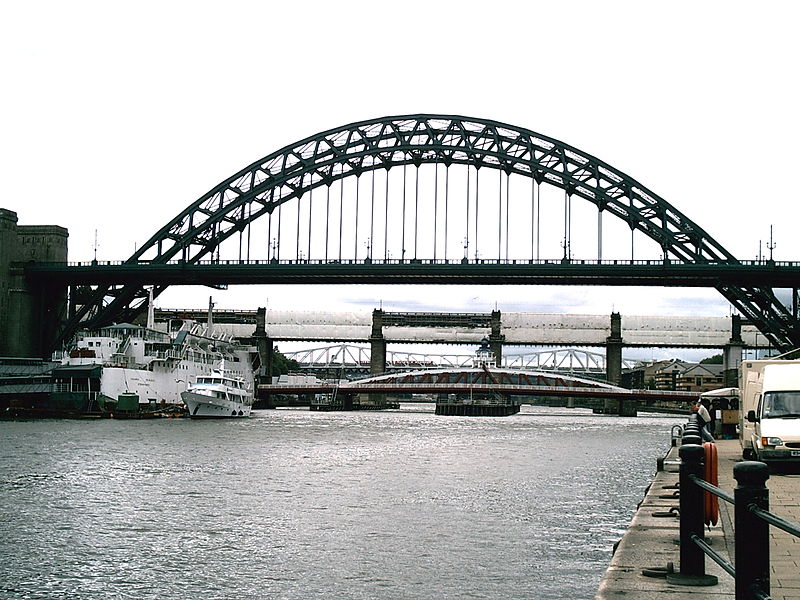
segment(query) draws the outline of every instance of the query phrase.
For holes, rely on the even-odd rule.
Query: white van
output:
[[[743,386],[741,408],[743,417],[740,436],[744,458],[754,458],[765,462],[782,461],[791,461],[800,462],[800,360],[769,360],[767,361],[745,361],[742,365]]]

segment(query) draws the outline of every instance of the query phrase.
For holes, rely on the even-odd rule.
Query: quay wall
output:
[[[669,512],[680,503],[674,487],[678,481],[678,464],[677,447],[672,447],[664,459],[663,470],[657,471],[625,534],[616,547],[609,566],[601,581],[595,600],[609,600],[623,597],[629,600],[650,600],[662,598],[673,600],[688,598],[734,598],[735,590],[734,580],[710,559],[706,559],[706,573],[717,577],[718,584],[706,587],[689,587],[668,583],[665,576],[651,576],[670,565],[679,572],[679,521],[676,515],[658,516]],[[706,538],[714,549],[730,561],[733,554],[732,545],[732,515],[724,502],[720,502],[720,519],[718,524],[707,529]]]

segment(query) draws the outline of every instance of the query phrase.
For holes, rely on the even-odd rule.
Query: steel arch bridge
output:
[[[239,260],[250,259],[252,228],[264,221],[268,222],[266,240],[270,262],[280,262],[289,252],[296,262],[315,260],[321,265],[342,263],[344,255],[345,180],[355,182],[346,196],[355,198],[354,224],[346,225],[355,231],[352,260],[358,260],[358,232],[365,231],[367,216],[359,227],[358,213],[368,203],[371,207],[364,263],[372,263],[382,247],[385,261],[390,260],[389,228],[402,222],[402,239],[395,251],[405,264],[407,247],[413,243],[413,262],[420,262],[418,254],[420,219],[419,172],[424,165],[435,165],[434,197],[421,201],[432,213],[432,223],[424,223],[432,237],[433,261],[438,260],[437,249],[444,248],[444,256],[455,237],[464,237],[464,262],[473,246],[477,263],[480,243],[487,244],[481,217],[487,213],[486,201],[480,198],[482,168],[498,171],[499,207],[496,255],[501,263],[504,243],[507,263],[511,238],[509,191],[512,174],[530,180],[531,260],[538,259],[539,229],[535,212],[541,201],[541,183],[564,190],[563,263],[571,263],[571,204],[574,197],[592,204],[598,210],[598,260],[602,254],[602,215],[609,214],[637,232],[652,240],[660,249],[664,264],[736,266],[742,264],[695,222],[639,182],[597,158],[557,140],[523,128],[488,120],[446,115],[420,114],[367,120],[321,132],[269,154],[218,184],[163,226],[122,265],[145,265],[154,269],[178,260],[184,266],[220,262],[220,247],[239,247]],[[800,330],[795,317],[777,298],[772,288],[761,285],[734,285],[726,282],[714,286],[729,302],[765,334],[778,349],[800,347]],[[63,342],[82,324],[99,327],[116,319],[131,320],[146,304],[145,280],[131,276],[125,285],[101,284],[83,295],[60,337]],[[466,220],[463,227],[452,229],[447,220],[450,167],[467,166]],[[402,220],[390,213],[389,170],[398,166],[402,168]],[[321,214],[322,208],[313,209],[314,189],[325,189],[325,252],[316,243],[322,236],[321,230],[312,231],[313,215]],[[289,212],[292,201],[297,215],[292,232],[281,231],[281,214]],[[376,173],[385,170],[385,194],[376,207]],[[371,174],[371,197],[358,203],[364,174]],[[309,194],[307,236],[301,217],[303,195]],[[332,191],[339,194],[338,212],[330,212]],[[506,177],[505,233],[503,229],[503,173]],[[338,229],[338,251],[330,253],[329,237],[335,238]],[[153,295],[158,296],[169,284],[156,284]],[[414,205],[414,220],[409,223],[405,213]],[[413,203],[407,202],[406,189],[414,189]],[[415,172],[410,184],[406,175],[408,166]],[[445,224],[436,222],[443,210]],[[441,182],[439,165],[446,167]]]

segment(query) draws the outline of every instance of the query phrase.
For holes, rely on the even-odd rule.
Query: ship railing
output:
[[[737,483],[733,496],[704,479],[707,460],[714,460],[706,447],[700,445],[701,437],[697,416],[693,414],[683,431],[682,443],[679,449],[680,463],[679,485],[680,545],[680,572],[667,575],[668,583],[688,585],[715,585],[718,578],[705,574],[705,556],[709,557],[735,580],[735,600],[770,600],[770,526],[774,526],[800,539],[800,525],[769,512],[769,491],[765,483],[769,476],[769,468],[764,462],[746,461],[737,463],[732,470]],[[704,539],[704,524],[712,517],[706,513],[706,492],[734,506],[734,565],[713,549]]]
[[[51,392],[58,393],[77,393],[86,394],[89,400],[89,407],[96,401],[101,392],[96,391],[90,391],[85,383],[84,384],[73,382],[53,382],[51,386]]]
[[[172,349],[168,349],[170,350],[156,351],[152,355],[155,360],[164,360],[162,361],[171,360],[181,360],[183,352],[178,352]]]
[[[133,367],[136,363],[135,358],[121,352],[114,352],[108,361],[108,364],[118,367]]]

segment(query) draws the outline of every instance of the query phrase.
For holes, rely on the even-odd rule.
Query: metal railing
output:
[[[770,549],[769,526],[773,526],[800,538],[800,526],[769,512],[769,491],[765,484],[769,476],[769,468],[764,462],[744,461],[736,464],[732,472],[737,484],[732,495],[704,480],[706,453],[701,443],[700,429],[696,415],[692,416],[683,431],[682,443],[679,449],[680,463],[679,487],[680,491],[680,571],[666,577],[670,583],[688,585],[714,585],[718,578],[705,574],[705,556],[709,557],[735,579],[735,600],[770,600]],[[734,554],[735,566],[713,549],[705,540],[704,533],[705,514],[704,491],[734,506],[734,529],[735,537]]]
[[[298,264],[321,265],[329,264],[366,265],[401,265],[405,264],[448,265],[466,264],[509,265],[591,265],[612,266],[616,265],[657,266],[683,263],[681,259],[607,259],[601,260],[591,259],[559,258],[537,259],[524,258],[514,259],[490,258],[452,258],[442,259],[420,258],[344,258],[340,259],[330,258],[265,258],[261,259],[209,259],[194,261],[199,265],[294,265]],[[93,260],[65,262],[53,262],[41,261],[39,265],[64,265],[75,267],[111,266],[161,264],[174,265],[185,264],[184,260],[176,259],[163,262],[140,258],[135,260],[113,260],[101,261]],[[684,263],[688,264],[735,266],[796,267],[800,266],[800,261],[750,260],[741,260],[733,262],[726,260],[704,259],[697,263]]]

